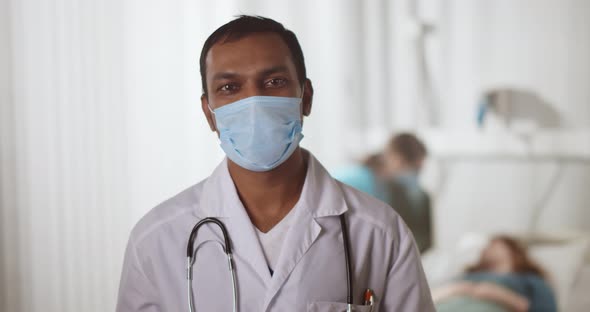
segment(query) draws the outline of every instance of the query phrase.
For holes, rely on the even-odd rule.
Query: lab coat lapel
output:
[[[248,215],[239,198],[232,179],[227,168],[227,159],[221,163],[205,183],[199,204],[195,208],[196,217],[219,217],[226,225],[232,244],[236,261],[236,272],[238,276],[238,287],[241,291],[249,286],[240,283],[240,276],[244,276],[244,265],[249,265],[266,288],[263,311],[267,310],[271,302],[297,265],[320,235],[321,227],[315,219],[324,217],[337,216],[347,211],[347,206],[339,184],[329,174],[317,160],[309,152],[305,151],[308,156],[308,170],[300,198],[298,204],[295,219],[282,247],[277,267],[272,278],[254,228]]]
[[[271,277],[268,266],[253,226],[249,217],[243,208],[244,215],[241,215],[228,219],[228,231],[231,238],[234,250],[234,258],[240,263],[236,265],[237,272],[242,269],[239,265],[249,265],[266,288],[269,284]]]
[[[270,304],[280,289],[285,283],[296,266],[307,253],[319,236],[321,232],[321,227],[315,219],[321,217],[336,216],[344,213],[347,209],[340,187],[329,174],[313,156],[309,153],[308,169],[305,181],[299,201],[294,209],[297,209],[294,221],[285,239],[278,262],[266,293],[263,311],[267,311]]]
[[[265,296],[264,309],[266,311],[270,303],[287,279],[297,264],[306,253],[318,237],[321,231],[320,226],[307,211],[302,211],[291,226],[292,226],[284,242],[279,259],[277,267],[275,269]]]
[[[196,212],[197,216],[201,218],[210,217],[219,217],[226,226],[232,244],[234,259],[241,264],[236,264],[236,272],[240,275],[239,271],[244,270],[243,265],[249,265],[266,287],[271,279],[269,270],[253,226],[249,217],[238,196],[232,179],[227,168],[227,160],[224,160],[215,170],[206,182],[202,195],[199,206]]]

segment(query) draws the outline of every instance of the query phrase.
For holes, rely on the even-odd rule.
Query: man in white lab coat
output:
[[[133,229],[126,251],[117,306],[117,312],[146,311],[176,312],[189,310],[186,271],[187,242],[194,224],[206,217],[216,217],[226,226],[233,249],[239,311],[345,311],[347,306],[347,270],[343,230],[348,232],[352,283],[352,309],[359,311],[434,312],[429,290],[412,235],[394,210],[378,200],[334,180],[311,153],[298,147],[302,136],[302,119],[311,113],[313,93],[312,83],[306,76],[303,54],[294,34],[273,20],[259,17],[241,16],[216,30],[205,42],[200,62],[203,87],[202,108],[212,131],[216,131],[227,157],[208,178],[152,209]],[[231,277],[223,247],[223,238],[219,227],[206,225],[200,229],[193,245],[195,258],[193,266],[192,294],[196,311],[231,311],[233,302]],[[345,215],[346,227],[341,226],[341,215]]]

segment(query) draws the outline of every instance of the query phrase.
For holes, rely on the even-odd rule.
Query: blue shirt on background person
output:
[[[409,133],[400,133],[393,136],[382,153],[370,155],[365,161],[360,164],[342,168],[333,172],[332,175],[338,180],[370,195],[388,204],[399,214],[410,229],[421,253],[432,247],[433,239],[431,208],[431,202],[428,194],[419,183],[419,175],[421,171],[423,162],[427,154],[426,148],[422,141],[413,134]]]
[[[378,180],[377,175],[371,168],[363,164],[359,164],[341,168],[333,172],[332,176],[336,179],[344,183],[370,195],[380,200],[389,204],[390,197],[386,190],[385,186]]]
[[[529,273],[514,273],[500,274],[492,272],[476,272],[474,273],[469,273],[462,277],[462,280],[477,282],[490,282],[507,288],[527,298],[529,302],[529,311],[540,312],[553,312],[557,311],[557,307],[555,298],[553,292],[549,286],[542,278],[535,274]]]

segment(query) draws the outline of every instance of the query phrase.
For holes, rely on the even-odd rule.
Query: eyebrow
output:
[[[280,72],[288,72],[288,68],[286,66],[282,65],[278,65],[276,66],[275,66],[265,69],[259,73],[259,76],[267,76]]]
[[[223,80],[235,78],[238,76],[237,74],[229,72],[219,72],[221,73],[217,73],[213,76],[213,80]]]
[[[269,75],[281,72],[288,72],[288,68],[286,66],[282,65],[276,65],[278,66],[273,66],[263,70],[258,73],[257,76],[269,76]],[[226,80],[233,79],[240,76],[239,75],[239,74],[231,72],[220,72],[215,74],[214,73],[213,79],[214,81],[219,80]]]

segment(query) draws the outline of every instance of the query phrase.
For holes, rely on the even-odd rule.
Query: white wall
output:
[[[572,146],[587,146],[590,142],[590,12],[590,2],[582,0],[524,0],[472,1],[448,0],[441,6],[439,30],[441,69],[438,73],[441,77],[442,113],[441,120],[442,128],[430,131],[446,136],[447,143],[434,152],[440,155],[452,154],[453,146],[461,145],[461,140],[465,140],[464,148],[483,151],[489,150],[488,155],[500,154],[510,141],[518,141],[513,134],[488,128],[481,131],[483,137],[472,140],[466,139],[478,132],[475,121],[476,104],[483,91],[489,88],[508,87],[523,89],[537,95],[560,113],[566,130],[578,133],[577,139],[566,133],[564,137],[570,140]],[[528,212],[538,199],[547,192],[547,186],[557,165],[550,159],[533,163],[521,160],[463,160],[448,163],[448,182],[439,195],[436,209],[439,244],[449,244],[464,231],[523,230],[527,224]],[[554,192],[546,201],[547,212],[541,216],[540,227],[544,230],[556,230],[566,228],[583,228],[590,231],[590,193],[586,191],[590,181],[590,162],[567,162]],[[544,149],[559,155],[559,148],[546,143]]]
[[[128,202],[126,112],[125,98],[123,90],[121,12],[116,1],[84,2],[2,1],[0,9],[0,87],[0,128],[1,148],[0,169],[1,179],[0,218],[1,244],[0,291],[4,296],[0,306],[1,311],[112,311],[126,237],[133,223]]]
[[[443,125],[451,127],[469,127],[474,119],[472,107],[483,89],[504,85],[528,89],[536,92],[560,111],[570,127],[581,127],[590,125],[590,76],[590,21],[588,17],[590,10],[590,2],[582,0],[529,0],[469,1],[451,0],[442,8],[443,12],[442,28],[445,72],[451,75],[445,90],[445,109],[443,115]]]

